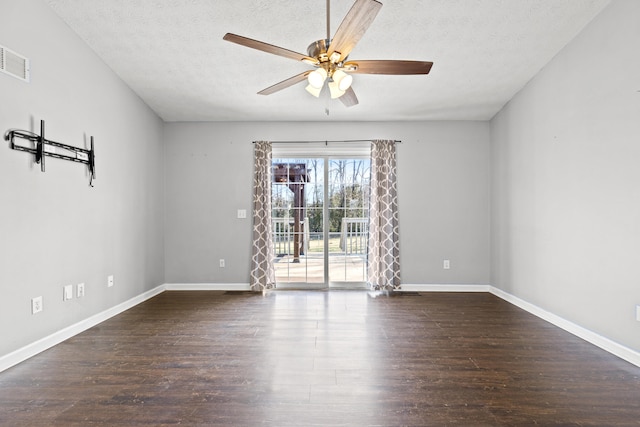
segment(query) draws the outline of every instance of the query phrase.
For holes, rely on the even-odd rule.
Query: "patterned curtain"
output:
[[[254,142],[254,183],[253,206],[253,240],[250,279],[250,286],[252,291],[262,291],[275,287],[275,272],[273,263],[274,255],[274,249],[272,239],[271,200],[272,164],[271,143],[263,141]]]
[[[400,288],[399,237],[397,199],[396,170],[396,152],[395,141],[380,140],[372,142],[371,153],[370,209],[368,251],[367,262],[369,288],[376,290],[394,290]]]

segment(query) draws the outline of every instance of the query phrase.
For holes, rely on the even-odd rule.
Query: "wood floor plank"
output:
[[[207,291],[165,292],[0,374],[0,425],[17,426],[49,425],[76,426],[150,425],[265,426],[421,426],[430,425],[491,426],[533,425],[594,426],[640,426],[640,369],[487,293],[436,293],[387,296],[360,291],[277,291],[264,294]]]

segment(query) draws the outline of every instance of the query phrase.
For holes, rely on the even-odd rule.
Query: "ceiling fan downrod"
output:
[[[326,0],[326,31],[327,37],[326,35],[327,45],[329,44],[331,32],[330,34],[330,0]]]

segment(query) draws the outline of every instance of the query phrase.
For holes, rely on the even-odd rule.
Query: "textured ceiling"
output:
[[[303,63],[240,46],[221,40],[227,31],[304,53],[311,42],[326,37],[325,0],[44,0],[164,121],[263,121],[338,120],[342,121],[391,120],[488,120],[591,20],[608,4],[607,0],[382,0],[384,5],[371,26],[351,53],[350,59],[401,59],[434,61],[430,75],[406,76],[354,75],[353,87],[360,101],[359,105],[349,108],[325,96],[316,99],[304,91],[304,82],[268,96],[255,94],[266,87],[311,68]],[[331,5],[331,31],[333,35],[354,0],[332,0]]]

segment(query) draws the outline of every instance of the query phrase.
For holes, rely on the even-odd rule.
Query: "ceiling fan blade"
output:
[[[312,70],[309,70],[275,84],[257,93],[263,95],[269,95],[298,83],[303,81],[307,79],[308,74],[312,72]]]
[[[339,97],[339,98],[346,107],[351,107],[356,105],[359,103],[354,91],[352,87],[349,87],[341,97]]]
[[[222,39],[244,46],[269,53],[280,56],[300,61],[304,61],[312,64],[316,64],[317,60],[306,55],[260,41],[231,33],[227,33]]]
[[[420,74],[428,74],[434,62],[418,61],[394,60],[355,60],[344,63],[343,70],[350,73],[369,74],[405,75]]]
[[[329,58],[335,52],[340,52],[340,59],[336,63],[344,60],[364,34],[373,21],[383,4],[375,0],[356,0],[337,30],[329,46],[328,53]]]

